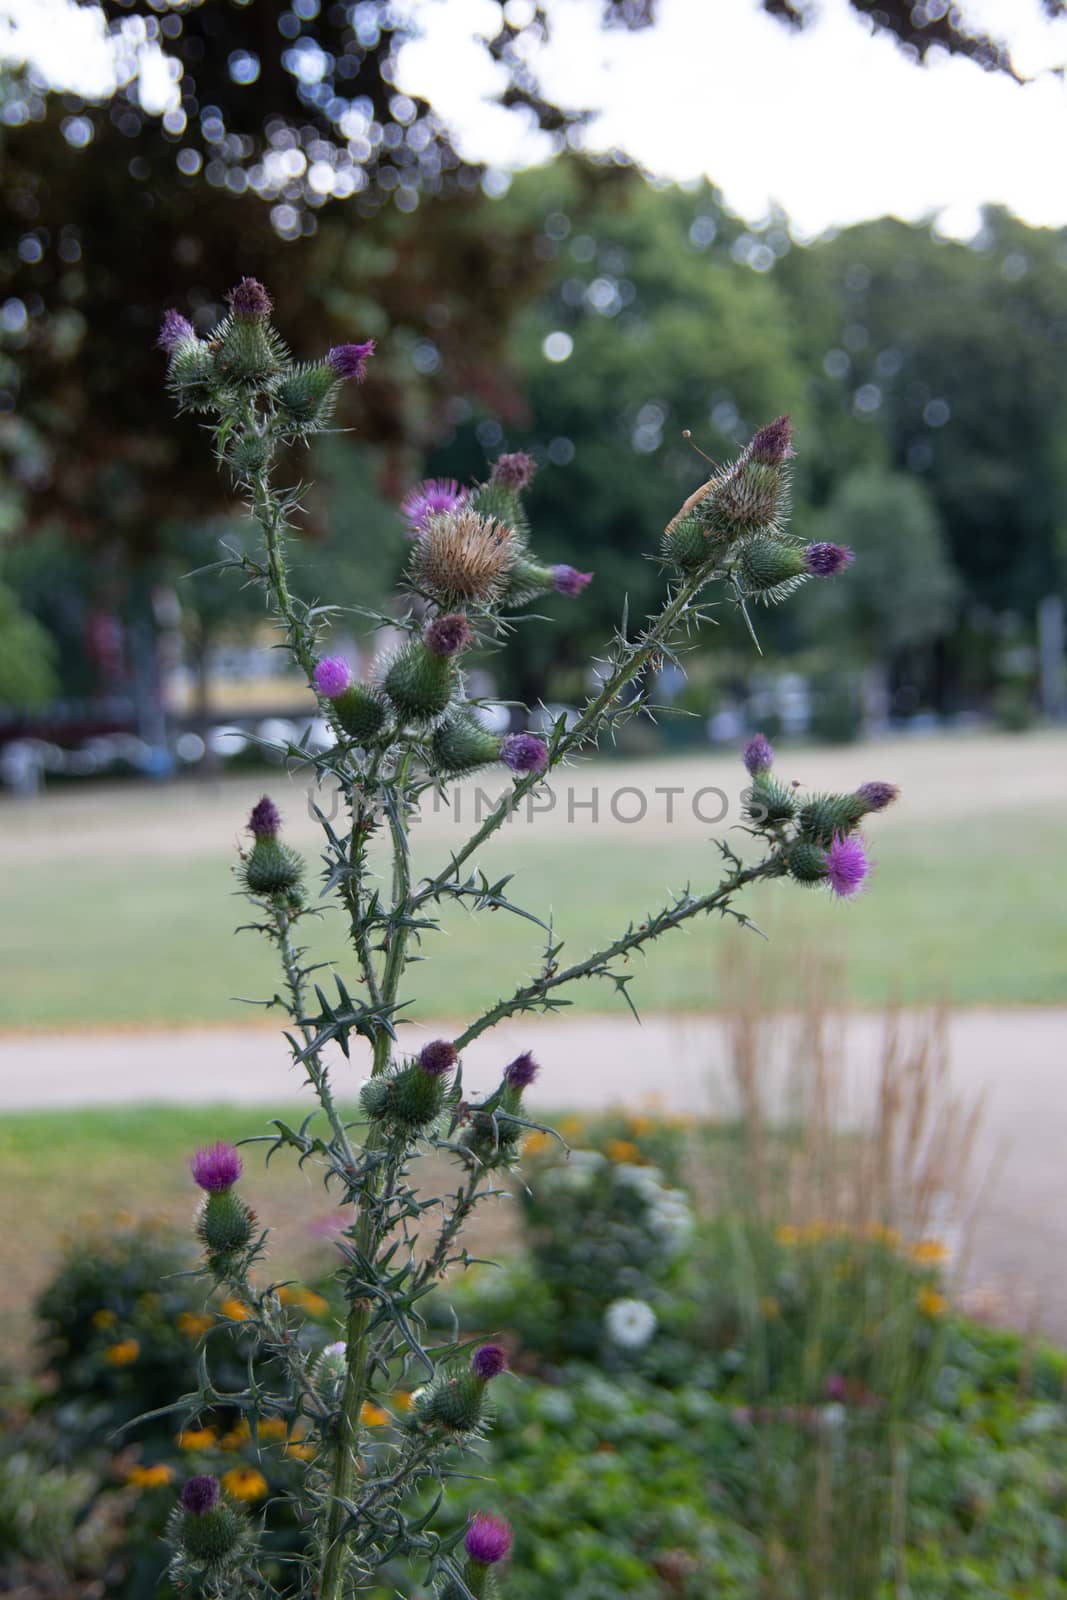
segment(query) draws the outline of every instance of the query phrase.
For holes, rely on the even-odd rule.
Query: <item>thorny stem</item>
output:
[[[317,1050],[310,1050],[314,1037],[313,1031],[306,1023],[298,1022],[306,1051],[302,1062],[327,1117],[345,1163],[350,1166],[354,1165],[355,1159],[344,1124],[337,1110],[329,1083],[328,1072]],[[274,912],[277,941],[289,993],[290,1013],[295,1020],[305,1015],[303,975],[291,937],[292,917],[285,909],[277,908]]]

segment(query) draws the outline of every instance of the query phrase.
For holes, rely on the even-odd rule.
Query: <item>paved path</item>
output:
[[[1037,1325],[1067,1344],[1067,1009],[955,1012],[948,1021],[949,1084],[966,1104],[981,1096],[985,1102],[971,1169],[981,1179],[964,1284],[971,1297],[986,1296],[993,1312],[1021,1326]],[[9,1035],[0,1037],[0,1111],[139,1103],[279,1102],[295,1096],[299,1079],[275,1030],[257,1027],[70,1035]],[[723,1110],[730,1095],[730,1035],[719,1018],[652,1017],[639,1027],[626,1018],[586,1016],[505,1024],[470,1048],[465,1061],[466,1080],[475,1088],[495,1080],[503,1063],[532,1044],[543,1068],[531,1100],[542,1107],[594,1110],[620,1101],[635,1106],[654,1099],[666,1110],[703,1112]],[[877,1089],[886,1025],[879,1016],[852,1015],[839,1042],[848,1065],[844,1121],[861,1118]],[[365,1071],[364,1059],[347,1064],[338,1056],[338,1088],[355,1090]],[[767,1038],[768,1075],[773,1079],[787,1046],[784,1030],[776,1046]],[[410,1030],[412,1044],[449,1029]]]

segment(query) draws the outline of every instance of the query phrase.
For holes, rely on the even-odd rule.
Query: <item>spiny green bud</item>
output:
[[[726,529],[743,534],[772,526],[784,509],[786,482],[783,466],[755,459],[744,453],[735,464],[712,480],[711,495],[714,519]]]
[[[802,550],[770,535],[762,535],[747,539],[741,549],[738,564],[738,571],[744,590],[752,594],[770,594],[784,585],[791,585],[807,571]]]
[[[358,744],[365,745],[371,743],[380,732],[387,718],[387,707],[380,693],[359,683],[353,683],[333,700],[334,710],[343,728]]]
[[[482,516],[503,525],[511,530],[517,541],[524,541],[529,532],[529,524],[518,492],[507,484],[499,482],[491,482],[474,487],[470,492],[467,499],[468,506]]]
[[[244,860],[240,870],[244,884],[249,893],[262,896],[286,893],[291,894],[298,893],[301,887],[305,866],[299,854],[272,836],[257,839],[252,849]]]
[[[233,1189],[207,1194],[197,1222],[197,1233],[209,1256],[226,1258],[242,1250],[250,1242],[255,1224],[255,1216]]]
[[[663,556],[682,572],[692,572],[709,563],[723,552],[723,542],[711,532],[706,524],[698,515],[691,513],[675,518],[668,526],[664,533],[661,548]]]
[[[364,1086],[360,1096],[362,1109],[372,1119],[395,1124],[400,1127],[413,1130],[427,1126],[441,1113],[444,1102],[445,1086],[442,1077],[427,1072],[416,1062],[401,1068],[391,1076],[374,1078]]]
[[[225,382],[256,388],[272,385],[284,368],[286,353],[278,337],[265,319],[250,319],[236,316],[226,318],[216,331],[212,343],[216,373]]]
[[[841,795],[820,795],[811,797],[800,810],[799,825],[802,831],[827,850],[836,835],[847,835],[859,824],[867,810],[863,798],[856,793]]]
[[[310,431],[329,420],[341,384],[336,372],[328,361],[295,365],[283,376],[276,390],[276,402],[284,423],[291,423],[298,431]]]
[[[485,1418],[488,1404],[485,1382],[468,1370],[444,1378],[434,1383],[420,1398],[417,1408],[418,1420],[425,1425],[438,1427],[453,1432],[470,1432],[476,1430]]]
[[[800,883],[811,884],[822,882],[827,876],[827,859],[825,850],[813,842],[806,840],[799,840],[790,847],[787,858],[788,869],[791,876]]]
[[[458,776],[499,760],[500,740],[480,724],[474,715],[466,711],[461,711],[440,723],[433,732],[432,749],[434,765],[438,772],[446,776]]]
[[[446,710],[456,681],[452,657],[435,655],[420,640],[403,648],[390,665],[383,680],[384,690],[402,718],[413,721],[431,721]]]
[[[763,772],[756,774],[745,802],[746,813],[757,826],[762,827],[791,820],[796,814],[798,803],[794,792],[784,787],[768,774]]]
[[[188,1558],[195,1562],[213,1565],[221,1562],[234,1553],[244,1541],[245,1521],[240,1512],[230,1504],[222,1502],[200,1515],[185,1513],[177,1530],[177,1539]]]
[[[182,410],[200,411],[209,409],[216,405],[219,395],[219,380],[211,350],[208,344],[198,340],[183,340],[174,350],[169,364],[168,381],[179,402]]]
[[[253,430],[247,430],[235,439],[228,452],[228,457],[235,470],[242,476],[249,477],[259,472],[269,463],[271,456],[271,445],[267,439]]]

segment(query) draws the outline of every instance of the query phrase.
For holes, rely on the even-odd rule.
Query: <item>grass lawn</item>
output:
[[[157,848],[154,834],[122,846],[122,799],[108,835],[49,860],[47,850],[11,840],[0,882],[0,1028],[46,1028],[241,1020],[234,997],[269,997],[277,985],[269,950],[251,932],[232,937],[247,908],[234,894],[229,846],[244,798],[221,811],[217,834],[197,835],[188,849]],[[847,906],[787,882],[758,886],[743,905],[772,939],[768,959],[788,964],[800,948],[847,960],[849,998],[862,1005],[943,998],[961,1004],[1063,1003],[1067,998],[1067,913],[1062,892],[1064,857],[1061,807],[1027,793],[1017,806],[943,815],[929,808],[871,819],[876,872],[869,894]],[[690,881],[698,889],[716,882],[720,866],[707,829],[555,827],[504,831],[478,858],[489,874],[516,873],[511,891],[566,938],[570,959],[578,959]],[[428,936],[410,980],[422,1017],[468,1019],[538,966],[545,935],[534,925],[500,912],[475,917],[446,905],[442,933]],[[703,922],[669,935],[642,961],[631,992],[645,1011],[699,1011],[715,1005],[716,970],[725,943],[746,936],[731,925]],[[333,911],[305,924],[317,958],[346,960],[343,929]],[[614,1010],[620,1002],[609,986],[593,982],[573,996],[584,1008]],[[446,858],[445,839],[426,840],[422,858],[430,871]],[[862,751],[852,756],[852,768],[864,774],[871,762]]]

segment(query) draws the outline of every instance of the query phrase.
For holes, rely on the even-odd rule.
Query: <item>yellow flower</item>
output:
[[[535,1131],[526,1138],[521,1147],[521,1154],[526,1157],[533,1157],[543,1154],[550,1144],[551,1140],[549,1135],[539,1131]]]
[[[305,1311],[310,1315],[316,1317],[322,1316],[328,1313],[330,1308],[328,1300],[319,1293],[309,1290],[304,1290],[300,1302]]]
[[[178,1329],[183,1335],[192,1339],[198,1339],[214,1325],[214,1318],[210,1313],[183,1311],[178,1315],[177,1324]]]
[[[779,1302],[772,1296],[762,1296],[759,1301],[759,1310],[762,1317],[767,1320],[773,1320],[779,1317],[781,1313]]]
[[[389,1413],[382,1408],[370,1401],[365,1401],[361,1407],[360,1420],[365,1426],[372,1427],[387,1425],[391,1420]]]
[[[150,1466],[135,1466],[129,1469],[126,1474],[126,1482],[133,1487],[142,1488],[153,1488],[165,1486],[170,1483],[173,1475],[171,1468],[162,1464]]]
[[[247,1320],[251,1314],[250,1310],[245,1304],[235,1297],[228,1297],[222,1301],[219,1310],[222,1315],[233,1321],[240,1321]]]
[[[257,1427],[258,1438],[262,1441],[269,1441],[283,1439],[287,1436],[287,1425],[283,1418],[277,1417],[266,1417],[259,1420]]]
[[[632,1113],[626,1119],[630,1133],[637,1139],[651,1134],[655,1129],[655,1122],[653,1118],[642,1114]]]
[[[285,1453],[287,1457],[307,1462],[313,1460],[316,1453],[314,1445],[291,1440],[285,1447]]]
[[[214,1428],[210,1427],[182,1430],[176,1437],[176,1443],[180,1449],[188,1451],[201,1451],[210,1449],[217,1441],[217,1434]]]
[[[604,1149],[609,1160],[621,1164],[636,1164],[641,1162],[641,1154],[636,1144],[628,1140],[613,1139],[606,1142]]]
[[[240,1501],[254,1501],[264,1498],[269,1491],[269,1485],[263,1474],[251,1466],[239,1465],[226,1472],[221,1479],[222,1486],[231,1497]]]
[[[99,1330],[103,1330],[115,1326],[118,1320],[117,1315],[112,1309],[102,1308],[93,1313],[91,1320],[93,1327]]]
[[[139,1296],[137,1303],[138,1308],[150,1314],[159,1308],[160,1301],[160,1296],[157,1292],[151,1291],[147,1291]]]
[[[251,1430],[248,1421],[244,1418],[223,1436],[220,1442],[222,1449],[229,1452],[238,1450],[251,1439]]]
[[[926,1287],[919,1291],[917,1299],[917,1307],[923,1315],[932,1318],[939,1318],[944,1316],[948,1309],[948,1300],[936,1290]]]
[[[124,1366],[136,1362],[140,1353],[140,1346],[139,1341],[133,1338],[128,1338],[107,1347],[105,1351],[105,1359],[114,1366]]]
[[[575,1141],[581,1138],[586,1132],[586,1124],[582,1119],[573,1115],[562,1118],[559,1124],[559,1131],[562,1137],[568,1141]]]
[[[789,1248],[796,1245],[800,1242],[800,1230],[794,1225],[781,1225],[776,1229],[775,1236],[778,1243]]]
[[[410,1412],[414,1404],[413,1396],[410,1392],[404,1391],[398,1391],[391,1396],[392,1403],[396,1410],[403,1413]]]
[[[947,1262],[949,1258],[949,1251],[942,1241],[934,1239],[923,1239],[913,1246],[911,1252],[912,1259],[917,1263],[925,1265],[941,1265]]]

